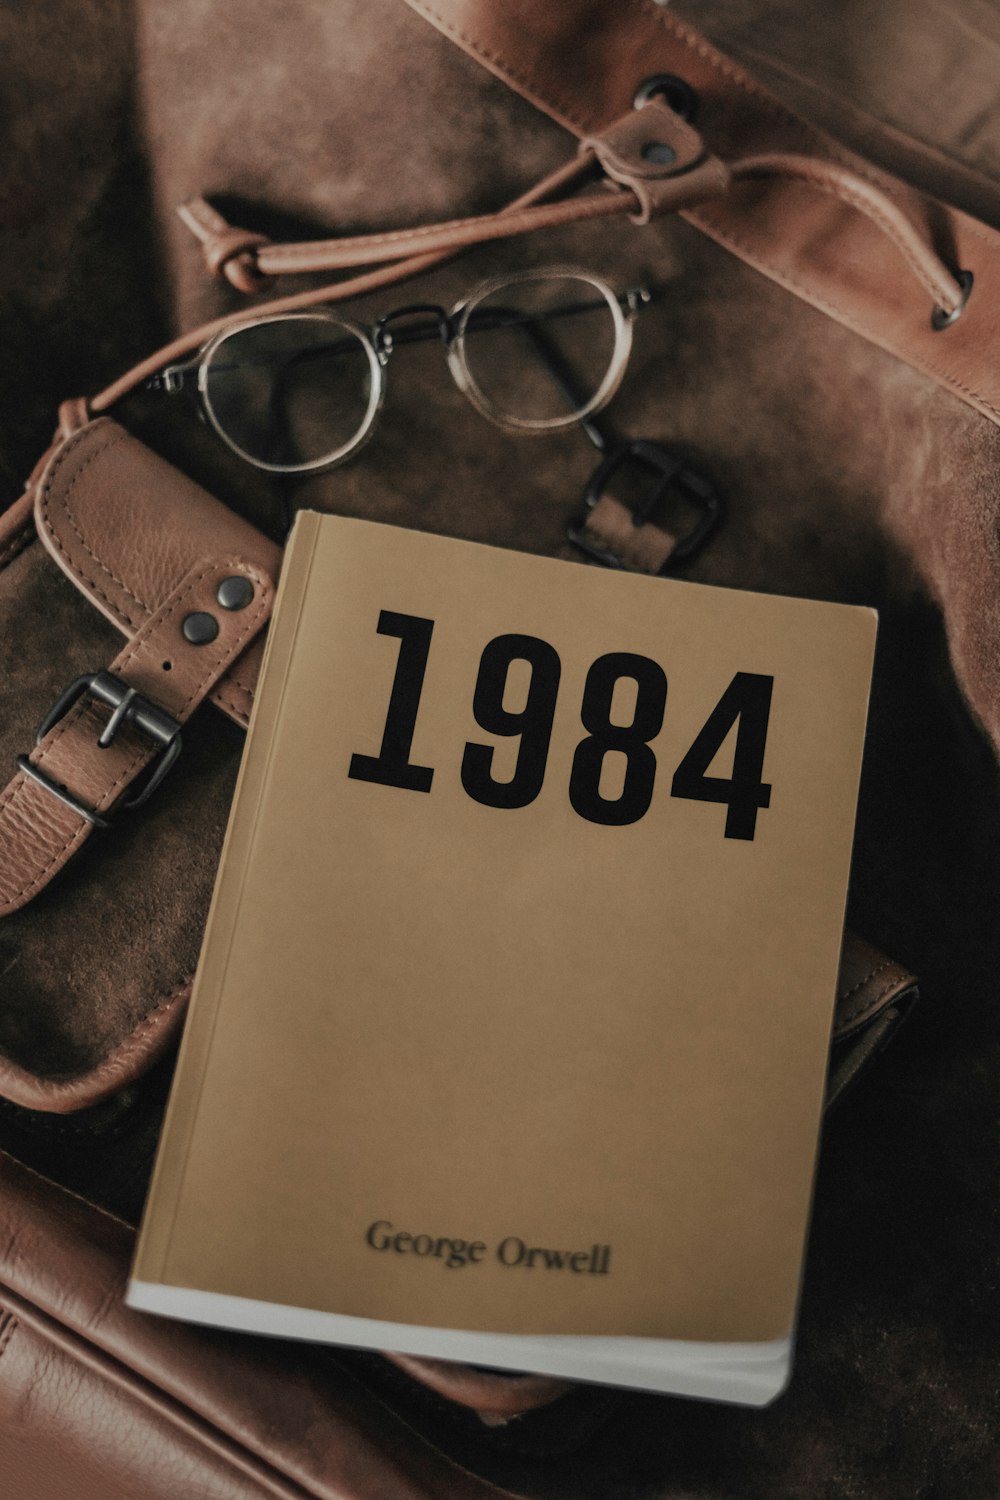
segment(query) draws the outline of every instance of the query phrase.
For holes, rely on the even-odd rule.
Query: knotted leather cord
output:
[[[267,303],[268,313],[292,312],[319,304],[337,302],[407,279],[480,243],[592,218],[626,215],[640,223],[649,217],[649,206],[634,188],[624,183],[601,151],[602,136],[586,141],[578,155],[497,212],[408,230],[277,245],[258,234],[232,226],[201,198],[182,206],[178,213],[201,242],[208,269],[247,295],[259,291],[275,277],[378,264],[377,269]],[[848,167],[821,158],[789,153],[765,153],[747,157],[689,184],[690,202],[719,195],[729,182],[771,177],[796,179],[821,192],[838,198],[869,218],[896,246],[911,272],[926,289],[936,309],[953,318],[963,307],[968,291],[908,217],[882,190]],[[197,351],[216,333],[245,321],[246,314],[234,313],[209,322],[177,338],[132,368],[87,403],[90,413],[104,412],[167,364]],[[604,181],[614,192],[562,199],[560,195],[582,183],[601,167],[618,182]],[[665,176],[683,185],[684,172]],[[713,159],[702,157],[695,170]],[[688,206],[681,200],[669,207]]]
[[[466,245],[411,255],[392,264],[318,288],[271,301],[267,305],[267,314],[293,312],[317,305],[343,301],[404,280],[455,257]],[[245,322],[249,314],[241,311],[214,319],[178,337],[130,369],[86,403],[91,413],[103,413],[166,365],[197,351],[218,332]],[[239,249],[213,266],[215,243],[206,229],[201,199],[178,210],[183,220],[203,244],[210,268],[218,275],[226,275],[238,289],[250,292],[250,285],[240,285],[248,270],[247,261],[257,259],[247,242],[247,232],[239,231]],[[595,172],[596,159],[592,153],[580,153],[497,212],[496,218],[545,201],[577,185]],[[211,209],[222,233],[234,233],[221,216]],[[296,268],[301,274],[315,268],[301,262]],[[242,273],[229,269],[241,266]],[[256,264],[248,269],[252,275]]]

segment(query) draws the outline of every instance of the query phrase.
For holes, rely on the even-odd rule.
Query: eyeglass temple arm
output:
[[[568,366],[560,354],[546,337],[536,322],[521,323],[521,329],[534,351],[546,368],[554,384],[570,409],[579,408],[585,405],[585,398],[581,396]],[[592,416],[583,416],[578,419],[578,425],[596,449],[601,453],[607,452],[609,441]]]

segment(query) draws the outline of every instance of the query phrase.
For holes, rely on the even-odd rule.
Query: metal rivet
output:
[[[217,601],[223,608],[229,611],[237,611],[246,607],[252,600],[254,593],[253,585],[245,576],[235,575],[226,578],[220,582],[216,592]]]
[[[934,331],[941,331],[956,322],[962,314],[971,293],[974,279],[971,271],[959,269],[955,274],[962,293],[961,299],[957,306],[949,312],[939,306],[933,309],[931,319],[931,325]]]
[[[657,141],[650,141],[641,148],[641,159],[660,165],[669,165],[676,161],[677,153],[669,144]]]
[[[182,632],[186,640],[193,645],[203,645],[209,643],[215,639],[219,632],[219,625],[214,616],[206,612],[193,612],[185,617],[182,623]]]
[[[697,93],[686,80],[676,75],[664,73],[651,76],[640,85],[634,97],[634,107],[639,110],[653,97],[662,97],[673,111],[689,123],[694,120],[699,102]]]

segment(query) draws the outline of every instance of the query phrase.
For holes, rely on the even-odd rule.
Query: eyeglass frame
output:
[[[632,325],[637,312],[652,299],[647,287],[634,286],[619,294],[599,276],[578,266],[557,265],[493,277],[478,285],[449,312],[437,304],[412,304],[392,310],[367,327],[330,309],[321,308],[252,317],[220,330],[202,346],[193,360],[169,366],[145,383],[145,389],[174,394],[187,387],[187,375],[194,371],[201,409],[218,438],[236,455],[256,469],[278,476],[309,475],[334,469],[361,450],[371,438],[386,395],[386,366],[397,344],[437,336],[444,345],[448,367],[458,389],[485,419],[507,431],[533,436],[582,423],[610,402],[624,377],[632,347]],[[207,388],[212,358],[228,339],[249,328],[287,321],[326,322],[353,335],[365,350],[371,387],[362,423],[350,440],[332,453],[307,463],[288,465],[270,464],[251,455],[228,435],[212,407]],[[547,351],[542,355],[554,381],[575,407],[564,416],[522,420],[501,412],[477,386],[464,355],[468,318],[477,305],[499,290],[525,283],[561,279],[579,279],[599,290],[613,318],[616,345],[603,380],[588,402],[578,403],[565,373]],[[394,320],[417,311],[435,315],[434,332],[394,336],[388,326]]]

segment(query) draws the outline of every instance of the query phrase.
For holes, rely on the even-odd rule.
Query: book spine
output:
[[[317,512],[300,512],[286,551],[282,576],[269,631],[261,673],[220,862],[222,872],[213,894],[177,1067],[177,1079],[170,1098],[132,1271],[133,1280],[155,1283],[165,1275],[188,1152],[194,1130],[243,889],[247,859],[254,837],[261,798],[268,779],[277,725],[299,627],[321,519]]]

